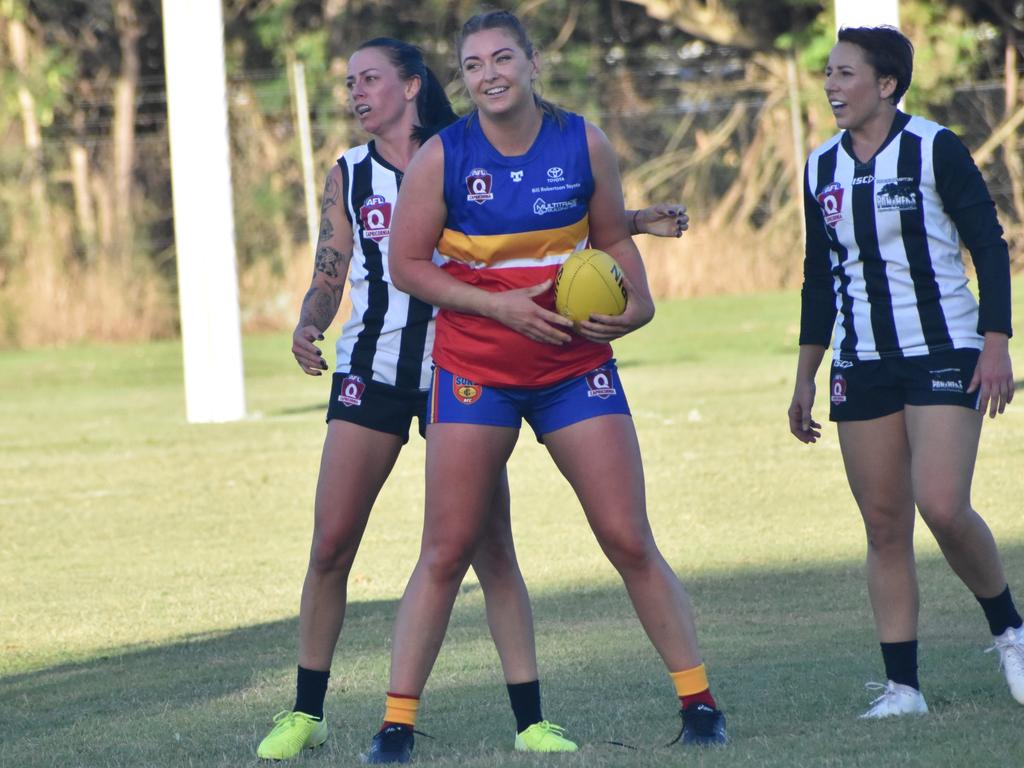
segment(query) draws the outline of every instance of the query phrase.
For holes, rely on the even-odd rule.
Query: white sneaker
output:
[[[925,699],[920,691],[910,686],[896,683],[890,680],[885,684],[874,682],[867,683],[865,687],[869,690],[883,690],[882,694],[872,701],[868,710],[860,716],[860,719],[876,719],[909,714],[928,714],[928,709]]]
[[[1000,655],[1000,665],[1004,673],[1012,695],[1019,703],[1024,704],[1024,626],[1017,628],[1009,628],[1001,635],[994,638],[994,645],[985,652],[998,650]]]

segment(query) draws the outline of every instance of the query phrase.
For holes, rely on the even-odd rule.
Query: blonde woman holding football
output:
[[[422,434],[434,323],[434,308],[396,289],[390,279],[388,254],[394,206],[405,169],[423,141],[456,118],[443,89],[416,47],[388,37],[366,41],[350,58],[347,80],[351,109],[372,140],[347,151],[329,171],[325,185],[313,276],[293,337],[292,352],[302,371],[319,377],[328,367],[317,345],[336,317],[347,277],[353,308],[337,342],[337,366],[333,379],[315,502],[313,539],[300,603],[298,663],[295,704],[275,717],[275,725],[256,751],[262,759],[289,759],[324,742],[328,734],[324,704],[330,669],[345,616],[348,576],[374,502],[408,438],[412,420],[418,417]],[[546,749],[552,738],[538,724],[543,722],[529,598],[516,559],[510,524],[507,479],[503,473],[488,503],[493,512],[473,564],[485,597],[489,625],[499,653],[519,733],[528,749]],[[665,204],[630,213],[636,231],[678,237],[689,225],[684,206]]]
[[[575,491],[601,547],[622,578],[645,631],[665,663],[682,704],[684,745],[725,743],[725,720],[712,697],[699,651],[689,597],[656,546],[646,514],[643,469],[636,434],[608,342],[645,325],[655,315],[643,264],[629,236],[616,158],[605,135],[579,117],[540,100],[532,87],[540,65],[526,32],[513,14],[503,11],[477,15],[464,24],[458,50],[463,79],[476,110],[429,140],[410,164],[399,199],[391,246],[391,274],[398,287],[439,308],[434,345],[435,370],[429,399],[425,525],[420,556],[399,607],[393,634],[391,676],[383,724],[363,759],[373,764],[410,760],[419,699],[442,642],[458,588],[494,518],[493,498],[503,484],[504,469],[525,418]],[[621,316],[596,316],[578,325],[578,333],[553,309],[552,278],[565,258],[589,244],[614,256],[625,272],[628,303]]]

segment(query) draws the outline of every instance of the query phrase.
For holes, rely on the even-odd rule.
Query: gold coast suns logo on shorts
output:
[[[366,385],[362,378],[357,375],[349,375],[344,378],[341,384],[337,400],[347,407],[360,406],[362,402],[362,397],[365,391]]]
[[[587,397],[597,397],[601,399],[606,399],[613,396],[617,393],[613,383],[611,372],[605,368],[599,368],[592,371],[586,375],[585,379],[588,390]]]
[[[483,391],[483,387],[461,376],[453,376],[453,393],[456,399],[463,405],[471,405],[477,402],[480,398]]]

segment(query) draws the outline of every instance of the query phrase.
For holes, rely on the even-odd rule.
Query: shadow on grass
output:
[[[249,764],[274,711],[291,707],[297,621],[289,619],[212,634],[193,636],[163,646],[122,649],[100,657],[0,679],[0,766],[221,766]],[[735,744],[724,763],[711,755],[701,765],[871,765],[888,754],[853,717],[868,701],[861,683],[881,676],[860,562],[846,562],[770,570],[752,569],[685,579],[697,609],[701,641],[716,694],[728,712]],[[608,739],[651,745],[665,742],[677,723],[671,690],[659,659],[648,644],[619,583],[610,577],[605,583],[537,591],[533,596],[546,708],[552,719],[571,725],[573,734],[588,745],[586,765],[641,764],[649,757],[604,745]],[[946,748],[954,755],[982,720],[996,764],[1013,763],[1011,746],[1019,734],[1019,707],[1008,700],[991,656],[985,656],[986,628],[976,604],[941,560],[931,556],[918,562],[922,588],[922,680],[935,716],[908,736],[926,740],[938,765]],[[447,764],[493,765],[508,759],[511,723],[499,666],[485,627],[480,591],[468,583],[456,606],[445,645],[428,689],[421,725],[444,740],[418,745],[419,757]],[[351,604],[326,705],[335,726],[322,765],[351,764],[382,715],[394,599]],[[1008,570],[1020,577],[1024,563],[1024,545],[1003,547]],[[825,760],[837,748],[866,758],[836,763]],[[779,725],[780,701],[787,707],[786,723]]]
[[[267,416],[274,417],[300,415],[310,413],[320,412],[327,413],[328,402],[317,402],[311,404],[284,408],[267,411]]]

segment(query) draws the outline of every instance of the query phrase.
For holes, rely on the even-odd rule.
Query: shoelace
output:
[[[881,702],[891,695],[895,695],[896,691],[892,683],[882,683],[871,681],[865,684],[866,690],[873,691],[883,691],[883,693],[871,701],[869,706],[873,706]]]
[[[546,721],[541,721],[536,724],[542,731],[561,737],[563,737],[565,732],[565,728],[545,720]]]
[[[1008,639],[997,638],[991,647],[985,650],[985,654],[996,650],[1000,651],[1000,668],[1002,669],[1009,658],[1009,664],[1016,668],[1017,673],[1024,674],[1024,632],[1018,630],[1014,639],[1006,638]]]
[[[314,720],[316,719],[304,713],[291,710],[283,710],[274,715],[272,722],[277,726],[293,719],[299,719]]]

